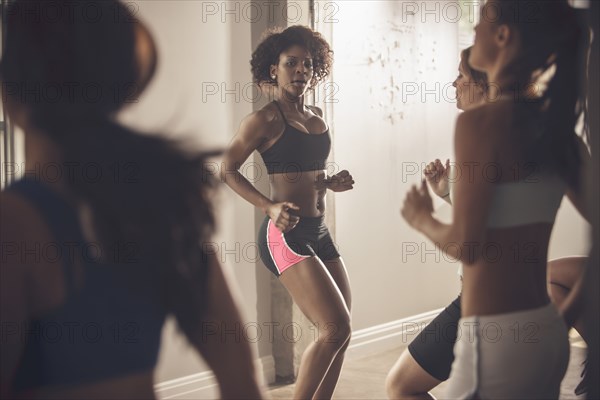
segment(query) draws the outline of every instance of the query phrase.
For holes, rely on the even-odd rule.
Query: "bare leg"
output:
[[[338,353],[314,396],[314,399],[331,399],[338,381],[344,359],[345,352],[350,342],[350,336],[347,341]],[[340,258],[324,262],[326,267],[342,294],[349,311],[351,308],[351,294],[348,276],[343,260]]]
[[[317,327],[318,339],[310,344],[303,354],[294,391],[293,399],[312,399],[331,365],[337,354],[349,339],[351,331],[350,324],[350,314],[341,292],[325,266],[317,257],[311,257],[291,267],[282,273],[279,279],[291,295],[294,301],[310,321]]]
[[[442,382],[432,376],[419,365],[406,348],[389,373],[386,379],[386,388],[387,394],[390,399],[435,399],[428,392]]]

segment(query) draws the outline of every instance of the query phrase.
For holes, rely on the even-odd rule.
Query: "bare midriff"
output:
[[[275,202],[291,202],[297,205],[301,209],[298,211],[293,211],[294,214],[307,217],[317,217],[323,215],[326,207],[325,200],[326,188],[318,189],[317,182],[325,178],[326,174],[326,170],[315,170],[309,171],[282,173],[277,173],[269,175],[270,185],[272,194],[271,199]]]
[[[526,226],[488,230],[485,243],[482,245],[484,250],[483,256],[475,263],[471,265],[464,265],[463,270],[462,303],[462,317],[490,315],[514,312],[541,307],[550,302],[546,280],[548,244],[553,224],[543,223]]]

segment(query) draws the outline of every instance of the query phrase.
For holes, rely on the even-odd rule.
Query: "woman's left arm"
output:
[[[336,174],[329,177],[324,178],[322,182],[322,186],[326,188],[335,192],[342,192],[347,191],[352,189],[355,182],[351,174],[347,170],[343,170]]]
[[[325,177],[317,182],[317,188],[320,189],[326,188],[331,190],[335,192],[342,192],[347,191],[352,189],[355,182],[351,174],[347,170],[343,170],[338,173],[331,176]],[[310,110],[321,118],[325,117],[324,116],[323,112],[319,107],[313,106],[309,106]]]
[[[415,229],[423,234],[448,255],[466,264],[473,264],[482,256],[485,242],[486,224],[493,187],[493,183],[484,173],[486,166],[494,165],[495,155],[494,146],[490,137],[495,133],[483,128],[482,117],[483,110],[477,109],[462,113],[457,120],[455,139],[455,145],[457,176],[454,185],[453,220],[451,224],[445,224],[434,218],[432,201],[424,179],[419,188],[414,185],[407,194],[401,213],[405,220]],[[485,136],[480,132],[489,132]]]

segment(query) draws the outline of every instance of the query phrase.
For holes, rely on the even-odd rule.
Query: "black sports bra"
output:
[[[285,128],[283,133],[279,139],[270,147],[260,154],[267,168],[268,174],[281,173],[293,173],[325,169],[325,163],[331,149],[331,137],[328,129],[322,134],[307,134],[289,125],[277,101],[274,101],[285,123]]]
[[[49,226],[58,245],[58,253],[63,262],[66,298],[63,304],[28,322],[19,334],[25,343],[22,358],[14,378],[14,390],[29,398],[38,388],[56,386],[77,386],[153,370],[157,363],[162,329],[168,311],[157,300],[157,285],[145,281],[134,291],[125,276],[147,276],[149,266],[143,262],[117,262],[101,263],[90,259],[89,244],[84,238],[75,210],[65,200],[39,181],[31,179],[21,179],[7,188],[22,195],[38,209]],[[82,270],[86,285],[80,289],[75,287],[74,256],[82,254]]]

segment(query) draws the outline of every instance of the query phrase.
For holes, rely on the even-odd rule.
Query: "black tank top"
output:
[[[15,373],[14,389],[27,397],[41,387],[60,386],[77,386],[151,370],[157,365],[162,329],[168,312],[157,299],[158,286],[143,277],[139,288],[132,288],[125,277],[148,276],[149,266],[142,262],[127,261],[101,262],[92,259],[98,248],[85,240],[75,210],[65,200],[39,181],[30,179],[23,179],[11,184],[6,190],[18,192],[37,208],[53,233],[58,256],[63,262],[66,298],[64,303],[36,318],[28,321],[19,332],[25,344],[21,361]],[[74,258],[82,254],[82,270],[86,286],[79,289],[75,286]]]
[[[260,154],[267,168],[268,174],[281,173],[294,173],[308,171],[321,170],[325,169],[325,164],[331,148],[331,138],[329,130],[321,134],[307,134],[289,125],[277,101],[274,101],[285,123],[285,128],[283,133],[279,139],[270,147]]]

